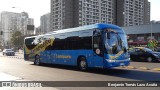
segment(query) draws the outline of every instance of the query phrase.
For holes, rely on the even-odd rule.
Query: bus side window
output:
[[[81,43],[80,49],[92,49],[92,32],[90,31],[83,31],[79,33],[79,35],[80,41],[79,39],[80,45]]]
[[[68,37],[67,35],[66,42],[67,50],[74,50],[79,49],[79,45],[80,47],[79,42],[79,35],[78,37],[79,33],[80,32],[71,32],[67,33]]]

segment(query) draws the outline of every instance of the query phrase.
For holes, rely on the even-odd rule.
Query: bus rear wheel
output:
[[[88,68],[86,60],[84,57],[81,57],[79,60],[78,66],[80,70],[84,71],[87,70],[87,66]]]
[[[35,58],[34,65],[40,65],[40,59],[39,55],[36,55]]]

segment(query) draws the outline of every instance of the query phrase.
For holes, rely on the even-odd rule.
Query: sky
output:
[[[24,11],[28,13],[30,18],[33,18],[34,19],[34,23],[37,28],[40,24],[40,16],[44,15],[45,14],[50,12],[50,0],[0,0],[0,12],[5,11],[15,12],[19,13]],[[160,21],[160,13],[158,9],[160,9],[160,0],[149,0],[151,3],[151,20]],[[12,7],[16,7],[17,8],[12,8]]]
[[[40,24],[40,16],[41,16],[45,14],[50,12],[50,0],[0,0],[0,12],[5,11],[15,12],[20,13],[24,11],[28,13],[30,18],[33,18],[34,19],[34,23],[37,28]],[[12,8],[12,7],[16,7],[17,8]]]
[[[160,6],[160,0],[149,0],[147,1],[151,2],[151,20],[160,21],[160,10],[159,12]]]

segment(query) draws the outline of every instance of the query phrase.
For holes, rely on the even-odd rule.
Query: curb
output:
[[[151,69],[154,71],[160,71],[160,68],[153,68],[155,69]]]
[[[160,71],[160,68],[152,68],[152,69],[145,67],[137,67],[131,66],[127,66],[125,67],[120,67],[123,68],[132,69],[145,70],[158,71]]]
[[[136,67],[132,66],[127,66],[127,68],[132,69],[138,69]]]
[[[140,70],[151,70],[149,68],[145,67],[139,67]]]

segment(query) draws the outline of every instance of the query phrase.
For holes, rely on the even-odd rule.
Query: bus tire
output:
[[[40,65],[40,57],[41,56],[37,55],[35,57],[34,65]]]
[[[87,62],[85,58],[86,57],[80,57],[78,61],[78,65],[79,69],[83,71],[87,70],[88,67]]]

